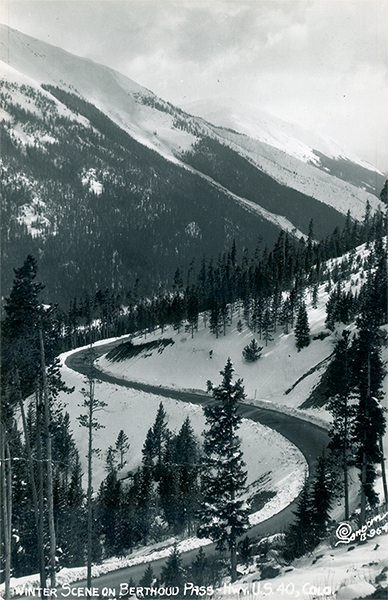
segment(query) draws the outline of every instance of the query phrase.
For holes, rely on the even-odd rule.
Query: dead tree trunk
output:
[[[41,356],[41,365],[43,388],[44,411],[45,421],[46,446],[47,460],[47,493],[48,519],[50,543],[50,579],[51,587],[55,587],[56,583],[55,561],[56,549],[56,540],[54,514],[53,487],[52,452],[50,429],[50,411],[48,387],[46,370],[45,355],[42,327],[40,323],[39,329],[39,333]]]

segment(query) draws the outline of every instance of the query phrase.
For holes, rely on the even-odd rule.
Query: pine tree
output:
[[[187,580],[193,583],[195,587],[207,586],[220,587],[222,579],[225,575],[225,568],[224,561],[216,555],[206,555],[202,547],[201,546],[195,558],[189,566],[187,576]],[[193,597],[200,597],[199,594],[195,594],[195,590],[193,590]]]
[[[199,303],[198,294],[196,290],[193,286],[187,290],[186,295],[186,306],[188,327],[190,328],[191,332],[191,337],[193,338],[195,330],[198,330]]]
[[[177,548],[177,545],[175,544],[171,553],[167,559],[166,563],[161,572],[161,580],[164,585],[168,587],[178,588],[179,590],[183,588],[185,578],[181,555]]]
[[[128,436],[125,434],[124,430],[120,430],[115,445],[116,450],[119,454],[119,469],[121,469],[125,466],[126,462],[124,459],[125,454],[129,451],[130,445],[128,440]]]
[[[121,484],[117,479],[117,475],[116,471],[110,471],[105,479],[101,484],[98,499],[98,507],[99,523],[104,540],[105,550],[108,556],[112,556],[116,554],[117,546],[116,541],[116,537],[121,497]]]
[[[287,335],[289,332],[289,325],[291,324],[292,320],[292,308],[291,301],[289,297],[287,297],[282,304],[280,314],[279,320],[281,325],[282,325],[284,333]]]
[[[242,352],[244,359],[248,362],[255,362],[260,358],[263,347],[258,345],[258,344],[255,338],[253,338],[250,343],[244,347]]]
[[[67,543],[67,558],[69,567],[76,567],[84,564],[84,556],[86,537],[85,522],[83,505],[84,495],[82,484],[82,474],[81,467],[78,456],[77,457],[70,480],[67,501],[68,508],[67,512],[68,516],[66,541]]]
[[[355,412],[355,408],[351,401],[352,389],[351,357],[350,348],[350,335],[349,331],[344,330],[342,337],[338,341],[335,347],[333,359],[328,370],[328,387],[330,391],[330,398],[327,407],[333,417],[332,424],[329,434],[331,439],[329,446],[334,461],[339,463],[343,473],[344,500],[345,502],[345,520],[349,519],[350,514],[349,505],[349,495],[348,472],[351,461],[352,454],[351,433]]]
[[[167,426],[166,413],[162,402],[160,402],[154,424],[152,428],[152,435],[156,462],[155,467],[154,475],[156,480],[158,480],[161,474],[163,466],[163,454],[166,441],[168,438],[169,431]]]
[[[298,313],[297,321],[295,327],[296,346],[299,351],[310,344],[310,332],[306,307],[305,303],[301,302]]]
[[[169,432],[166,419],[166,413],[162,402],[160,402],[153,426],[149,429],[142,449],[143,459],[142,458],[143,465],[151,469],[152,474],[156,481],[158,481],[162,472],[163,464],[163,455],[166,443],[169,436]]]
[[[107,404],[103,401],[99,400],[95,395],[95,379],[93,375],[93,363],[94,355],[92,347],[90,347],[89,354],[87,358],[89,365],[89,374],[87,377],[87,387],[81,390],[85,400],[81,406],[87,411],[78,417],[79,424],[87,429],[88,435],[88,454],[87,452],[88,468],[87,501],[88,520],[87,535],[87,586],[90,587],[92,578],[91,573],[93,549],[93,514],[92,491],[92,458],[96,448],[93,448],[93,441],[95,432],[104,427],[96,418],[96,413],[103,409]]]
[[[117,457],[116,459],[117,452],[115,448],[112,447],[114,446],[109,446],[107,451],[106,454],[106,461],[105,470],[109,473],[117,473]]]
[[[179,528],[179,507],[180,503],[179,482],[179,465],[176,464],[175,445],[175,438],[170,435],[166,443],[163,458],[163,463],[159,473],[158,482],[158,490],[160,505],[163,511],[164,516],[169,526],[173,527],[176,533]]]
[[[200,493],[198,479],[198,473],[200,461],[198,443],[195,437],[194,432],[189,417],[187,417],[184,422],[175,440],[175,460],[177,465],[179,465],[178,471],[179,475],[179,521],[183,526],[187,526],[189,535],[191,532],[191,527],[194,520],[198,505]]]
[[[156,580],[151,564],[150,562],[147,566],[142,578],[140,579],[139,583],[139,587],[151,587],[155,584]]]
[[[327,527],[330,521],[330,510],[332,506],[333,498],[333,485],[332,476],[326,459],[323,455],[318,458],[314,480],[312,485],[311,496],[311,517],[313,533],[312,534],[312,544],[315,546],[323,539],[327,531]]]
[[[135,485],[122,486],[118,517],[116,525],[116,538],[115,542],[118,555],[122,555],[129,550],[132,554],[134,544],[141,540],[137,520],[137,490]]]
[[[293,560],[302,556],[313,549],[313,536],[312,511],[310,499],[309,486],[306,480],[297,502],[297,508],[294,514],[296,518],[295,522],[291,524],[286,534],[285,543],[285,555],[288,560]]]
[[[361,491],[361,525],[365,523],[366,506],[367,500],[372,507],[378,503],[378,497],[374,489],[374,484],[376,477],[376,464],[382,462],[381,440],[386,428],[386,421],[381,403],[383,396],[383,384],[385,373],[385,368],[381,356],[382,333],[376,323],[372,313],[364,310],[357,321],[358,333],[352,344],[353,362],[353,383],[358,402],[356,410],[354,438],[357,448],[355,462],[360,471]]]
[[[139,536],[143,541],[144,545],[146,545],[153,520],[155,516],[155,496],[153,486],[154,480],[153,482],[152,470],[147,466],[142,466],[137,473],[134,479],[134,485],[136,493],[136,497],[135,501],[136,505],[136,511],[137,529]]]
[[[210,308],[209,327],[211,332],[218,338],[221,332],[222,322],[222,318],[223,316],[221,304],[218,297],[217,297],[216,293],[213,293],[211,299],[210,304]]]
[[[237,538],[244,533],[248,525],[248,510],[241,497],[247,477],[240,447],[240,440],[236,433],[241,421],[241,417],[238,413],[238,403],[245,397],[241,379],[232,384],[234,369],[229,358],[221,374],[223,378],[221,384],[217,388],[212,388],[215,405],[205,406],[204,412],[209,429],[204,432],[205,471],[202,478],[203,498],[200,515],[201,521],[198,531],[199,537],[209,537],[216,542],[216,548],[220,550],[229,547],[231,559],[231,572],[232,582],[237,578]]]
[[[205,573],[208,562],[207,558],[202,547],[201,546],[194,560],[191,564],[188,570],[189,576],[189,580],[196,586],[207,585],[208,583],[206,580]]]
[[[143,466],[148,468],[152,472],[154,468],[155,448],[155,442],[154,444],[152,426],[147,432],[145,441],[143,445],[142,452],[142,462]]]
[[[274,329],[272,316],[269,308],[267,308],[264,312],[263,316],[262,325],[262,332],[263,338],[265,341],[265,345],[267,346],[269,341],[273,341],[272,333]]]
[[[381,201],[388,206],[387,192],[388,188],[388,180],[386,180],[384,185],[380,193],[380,197],[379,195]]]

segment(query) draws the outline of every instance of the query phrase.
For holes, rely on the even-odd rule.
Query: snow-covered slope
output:
[[[4,25],[0,25],[1,71],[3,77],[14,81],[16,71],[39,84],[43,83],[60,87],[69,91],[76,92],[93,104],[137,140],[172,161],[180,163],[184,152],[189,151],[200,136],[210,136],[228,145],[248,159],[259,169],[285,186],[290,187],[329,205],[345,215],[350,208],[354,218],[361,219],[364,215],[366,201],[370,202],[372,209],[377,209],[380,201],[370,192],[374,186],[379,193],[382,186],[383,177],[376,169],[338,150],[334,142],[328,141],[291,123],[286,123],[255,109],[233,110],[226,107],[214,109],[204,105],[191,106],[190,110],[208,119],[193,117],[159,98],[150,91],[114,70],[29,37]],[[346,162],[346,170],[336,164],[337,158]],[[328,161],[335,161],[335,168],[325,166]],[[238,134],[228,131],[225,126],[236,130]],[[351,181],[347,181],[350,169],[352,173]],[[342,172],[342,178],[335,176],[338,172]]]
[[[246,157],[261,170],[280,183],[323,202],[345,215],[349,209],[353,218],[361,220],[365,213],[365,207],[367,200],[375,211],[381,204],[371,190],[381,188],[383,175],[374,167],[343,150],[332,140],[327,139],[296,124],[284,121],[259,109],[248,106],[232,106],[227,103],[196,102],[185,105],[186,109],[214,124],[214,132],[235,150]]]
[[[236,106],[232,101],[224,100],[215,102],[214,100],[203,100],[185,103],[183,107],[187,112],[201,117],[219,127],[228,128],[283,151],[301,161],[319,164],[319,158],[314,151],[319,151],[328,157],[334,159],[342,158],[353,162],[371,171],[379,172],[376,168],[341,147],[333,140],[310,130],[299,124],[282,119],[277,116],[257,107],[247,104],[240,104]]]

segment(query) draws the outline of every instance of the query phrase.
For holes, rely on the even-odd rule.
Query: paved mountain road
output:
[[[327,430],[307,421],[274,410],[260,408],[243,402],[240,406],[240,414],[244,417],[263,424],[275,430],[285,437],[298,447],[305,457],[309,467],[309,478],[313,477],[315,460],[327,445],[329,440]],[[132,382],[100,371],[93,366],[93,375],[100,380],[161,396],[173,398],[185,402],[204,405],[214,401],[205,392],[183,391],[136,382]],[[263,536],[282,531],[293,520],[296,507],[296,499],[284,509],[263,522],[252,527],[249,532],[249,537]],[[146,565],[142,564],[136,566],[124,568],[93,579],[93,584],[101,589],[103,586],[119,589],[120,583],[128,582],[131,576],[137,583],[144,573]],[[87,361],[87,349],[70,354],[64,362],[68,367],[85,375],[90,371],[90,366]],[[111,348],[124,340],[113,342],[93,347],[95,358],[107,353]],[[193,550],[181,555],[185,563],[191,562],[199,550]],[[152,562],[153,571],[157,576],[164,563],[165,558]],[[73,587],[82,587],[87,585],[84,581],[75,583]],[[214,544],[204,548],[205,552],[213,552]]]

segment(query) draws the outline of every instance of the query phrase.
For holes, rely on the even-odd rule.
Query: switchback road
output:
[[[261,408],[243,402],[240,406],[240,414],[245,418],[264,424],[278,432],[299,448],[305,457],[309,468],[309,478],[313,478],[315,461],[327,445],[329,440],[327,430],[312,423],[275,410]],[[129,381],[100,371],[94,367],[93,374],[99,380],[165,397],[169,397],[185,402],[202,405],[214,402],[206,393],[183,391]],[[260,537],[283,531],[293,521],[297,498],[286,507],[286,508],[259,524],[252,527],[249,532],[249,537]],[[106,587],[119,588],[120,584],[129,581],[131,576],[137,583],[144,573],[146,566],[143,564],[114,571],[93,580],[93,585],[100,587]],[[90,366],[87,360],[87,350],[84,349],[69,355],[65,362],[68,367],[82,374],[90,374]],[[107,353],[114,346],[123,340],[92,347],[96,358]],[[159,573],[166,559],[160,559],[151,563],[155,576]],[[192,550],[182,555],[184,562],[189,564],[194,558],[199,550]],[[86,582],[78,582],[73,586],[78,587],[86,586]],[[207,552],[214,550],[214,545],[203,548]]]

